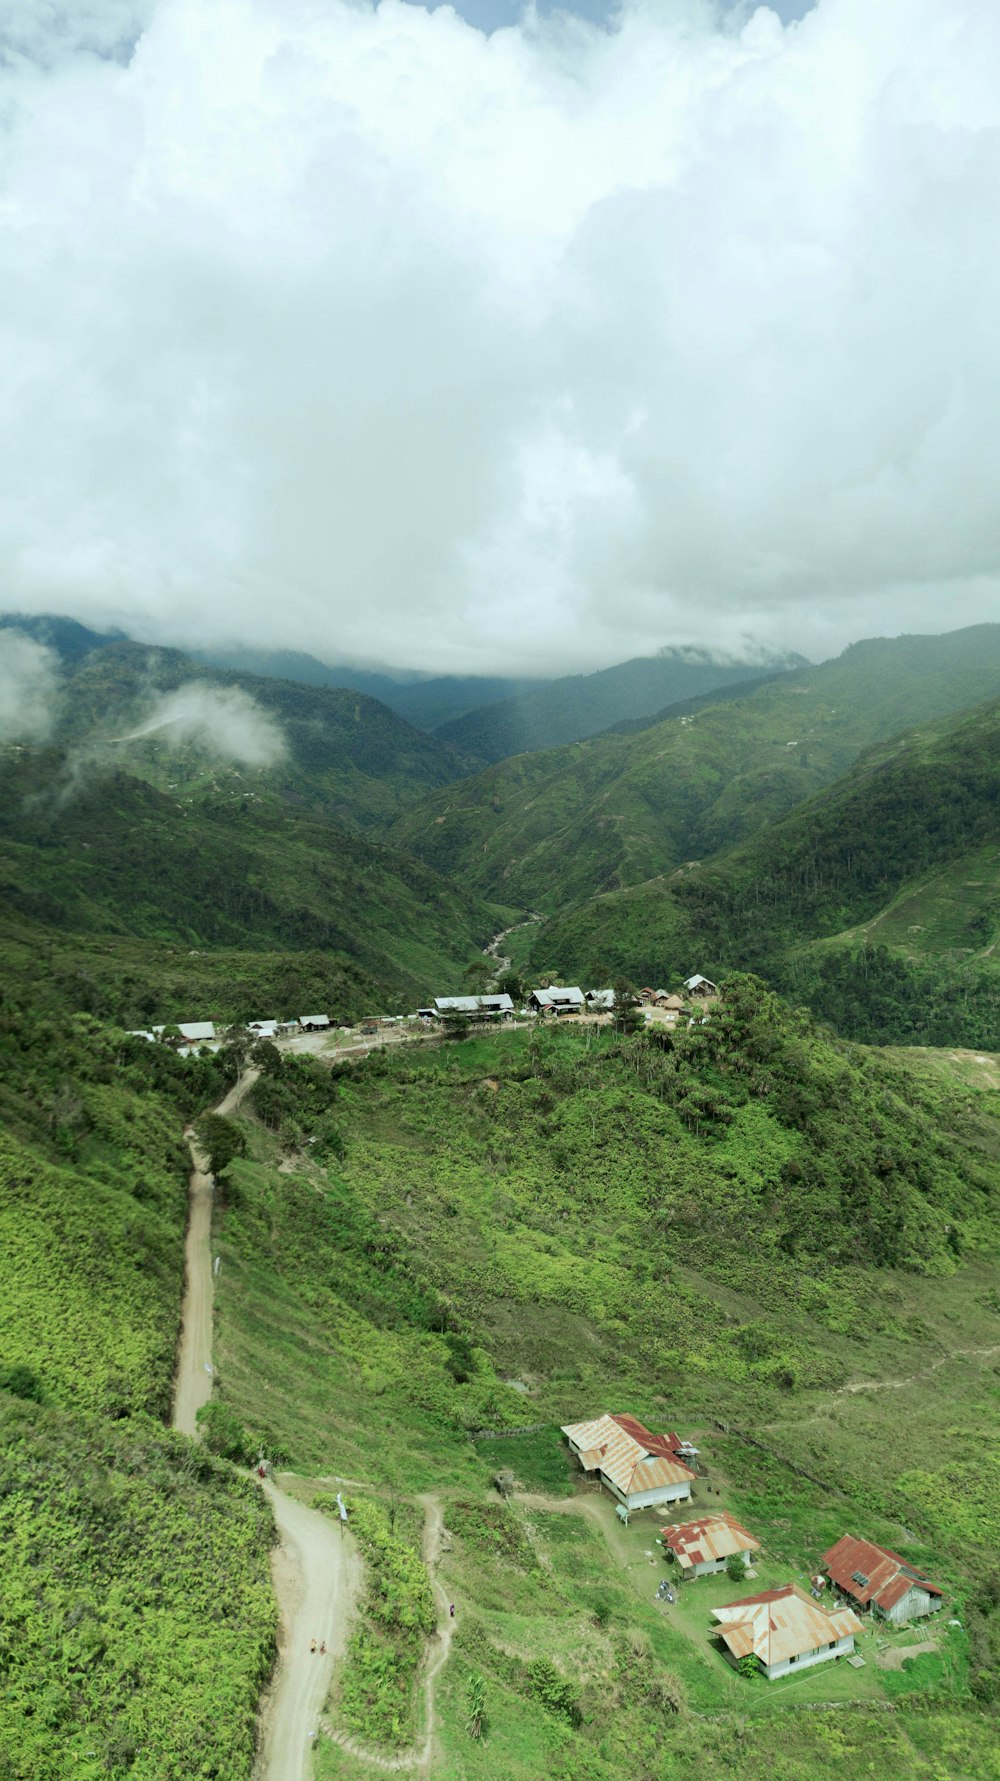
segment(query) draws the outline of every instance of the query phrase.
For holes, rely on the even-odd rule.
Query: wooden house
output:
[[[943,1590],[893,1551],[845,1534],[823,1557],[822,1563],[833,1585],[854,1603],[895,1624],[927,1616],[943,1606]]]

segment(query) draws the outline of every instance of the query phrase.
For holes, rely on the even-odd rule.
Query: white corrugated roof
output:
[[[486,1012],[513,1013],[513,1003],[509,994],[498,994],[491,994],[436,998],[433,1005],[438,1012],[451,1012],[471,1014]]]
[[[790,1584],[742,1601],[711,1610],[722,1638],[737,1660],[751,1653],[767,1666],[819,1649],[828,1644],[860,1631],[860,1621],[850,1609],[827,1611],[794,1585]]]
[[[215,1033],[214,1022],[198,1022],[178,1023],[178,1029],[184,1039],[190,1042],[214,1039]]]
[[[695,1475],[688,1467],[664,1456],[649,1457],[647,1450],[618,1424],[612,1415],[606,1414],[596,1420],[563,1427],[562,1431],[580,1450],[581,1462],[587,1470],[599,1470],[626,1496],[692,1480]]]

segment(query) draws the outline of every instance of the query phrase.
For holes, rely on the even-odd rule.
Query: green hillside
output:
[[[674,703],[804,664],[804,657],[789,655],[751,665],[714,660],[706,650],[695,648],[666,648],[654,657],[633,659],[596,672],[548,680],[436,725],[436,735],[465,753],[493,763],[527,751],[551,748],[592,736],[624,720],[642,719]]]
[[[272,1663],[276,1622],[266,1566],[272,1531],[267,1504],[231,1471],[161,1426],[169,1407],[181,1298],[188,1162],[181,1123],[218,1097],[227,1081],[222,1060],[185,1061],[82,1018],[45,1021],[12,998],[7,984],[0,1013],[0,1245],[5,1259],[0,1311],[0,1533],[4,1570],[0,1606],[0,1773],[14,1781],[50,1781],[54,1775],[178,1781],[197,1773],[244,1781],[252,1759],[258,1696]]]
[[[418,728],[431,730],[480,707],[517,696],[545,683],[499,677],[420,674],[405,670],[380,672],[327,663],[301,652],[220,648],[190,652],[209,666],[230,668],[238,672],[274,677],[312,686],[344,688],[362,692],[377,700]]]
[[[751,979],[733,980],[713,1021],[669,1042],[566,1030],[493,1036],[335,1071],[329,1112],[301,1103],[287,1064],[244,1121],[252,1154],[237,1165],[219,1228],[218,1348],[224,1402],[253,1441],[264,1431],[304,1470],[354,1478],[403,1526],[414,1493],[436,1492],[450,1536],[439,1576],[462,1621],[443,1681],[440,1774],[536,1781],[545,1774],[615,1781],[642,1751],[643,1771],[714,1781],[724,1771],[800,1778],[822,1771],[824,1748],[859,1779],[875,1767],[932,1781],[943,1738],[965,1766],[939,1772],[988,1777],[999,1622],[980,1589],[1000,1533],[1000,1481],[987,1456],[999,1434],[992,1358],[1000,1351],[997,1166],[1000,1155],[1000,1098],[947,1074],[830,1041]],[[857,1527],[943,1576],[963,1626],[939,1629],[936,1652],[889,1675],[866,1642],[867,1667],[798,1680],[792,1696],[749,1688],[706,1648],[704,1592],[675,1614],[652,1608],[651,1521],[622,1534],[598,1531],[593,1496],[576,1497],[557,1426],[608,1407],[693,1432],[707,1460],[710,1495],[746,1518],[765,1543],[758,1587],[806,1574],[845,1526]],[[483,1752],[468,1740],[463,1708],[470,1668],[485,1675],[491,1732]],[[301,1155],[301,1124],[337,1128],[336,1156]],[[359,1778],[370,1767],[324,1743],[318,1773]],[[504,1467],[535,1497],[501,1502],[489,1482]],[[501,1443],[475,1437],[478,1430],[540,1424],[539,1432]],[[782,1710],[832,1701],[855,1705],[846,1716]]]
[[[751,842],[705,866],[686,868],[621,893],[596,899],[539,930],[534,954],[578,970],[599,959],[605,972],[625,969],[641,978],[674,979],[697,967],[710,975],[747,967],[759,969],[842,1027],[860,1037],[942,1044],[1000,1045],[1000,982],[996,946],[1000,931],[1000,701],[921,728],[867,753],[844,779]]]
[[[129,770],[182,795],[247,790],[303,805],[349,828],[365,829],[390,819],[417,798],[452,781],[475,765],[454,749],[408,724],[376,699],[351,690],[303,685],[290,681],[208,667],[177,651],[120,642],[90,652],[66,678],[57,738],[66,745],[106,748],[113,738],[114,758]],[[122,743],[120,739],[147,719],[159,696],[190,684],[210,694],[215,687],[247,694],[279,727],[288,751],[270,767],[237,767],[195,742],[170,747],[163,736]]]
[[[855,645],[834,661],[789,672],[745,695],[686,709],[638,733],[608,735],[547,752],[516,757],[425,799],[399,818],[391,831],[393,841],[484,894],[554,914],[601,892],[632,886],[693,860],[703,860],[767,828],[846,771],[862,750],[917,722],[952,713],[1000,692],[1000,626],[981,626],[943,636],[881,639]]]
[[[30,945],[41,935],[61,957],[56,969],[66,973],[65,942],[81,939],[93,964],[98,936],[119,948],[141,941],[159,949],[184,948],[188,981],[197,976],[206,989],[233,972],[217,961],[221,952],[235,952],[237,973],[249,954],[270,955],[270,976],[259,981],[269,1005],[280,986],[280,954],[294,976],[298,955],[320,955],[338,969],[353,1012],[361,1012],[374,990],[392,1002],[426,996],[438,983],[454,983],[501,921],[489,906],[411,859],[303,811],[261,799],[221,794],[185,804],[121,770],[95,766],[85,772],[61,752],[12,749],[0,756],[0,881],[9,949]],[[126,1018],[128,1008],[85,1000],[83,1004]],[[219,999],[229,1008],[243,999],[229,988]]]

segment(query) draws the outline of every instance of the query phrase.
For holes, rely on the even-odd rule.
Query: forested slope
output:
[[[703,860],[762,831],[845,772],[863,749],[917,722],[950,713],[1000,692],[1000,626],[981,626],[939,637],[880,639],[852,646],[833,662],[791,671],[743,696],[687,709],[631,734],[615,734],[510,760],[426,798],[397,819],[390,833],[393,842],[486,895],[554,913],[602,892],[635,885],[692,860]]]
[[[390,819],[417,798],[463,774],[475,765],[454,749],[412,726],[377,700],[354,690],[303,685],[292,681],[209,667],[179,652],[120,641],[95,650],[73,664],[64,684],[57,735],[62,743],[90,747],[112,745],[123,766],[183,795],[215,789],[247,789],[305,805],[349,828],[365,829]],[[287,750],[275,763],[241,772],[194,743],[168,746],[164,736],[123,742],[154,711],[159,697],[183,686],[196,686],[209,701],[214,689],[245,694],[279,728]]]
[[[599,898],[540,930],[535,953],[574,971],[625,969],[642,979],[678,977],[696,968],[716,976],[728,969],[755,968],[812,1002],[829,1018],[865,1038],[1000,1046],[1000,975],[995,950],[1000,922],[1000,703],[992,702],[974,712],[924,726],[866,754],[844,779],[751,842],[702,867],[688,867],[616,895]]]
[[[0,1304],[0,1528],[4,1573],[0,1602],[0,1773],[20,1781],[50,1781],[55,1774],[181,1781],[198,1772],[245,1781],[253,1752],[257,1698],[273,1655],[275,1619],[267,1572],[271,1519],[257,1492],[162,1425],[169,1409],[180,1308],[189,1159],[181,1139],[182,1122],[223,1091],[225,1065],[219,1060],[186,1062],[85,1019],[44,1021],[9,995],[0,1007],[0,1247],[4,1256],[4,1289]]]
[[[493,762],[524,752],[552,748],[596,734],[624,720],[646,717],[670,705],[804,664],[802,656],[773,656],[754,665],[716,660],[705,649],[676,647],[663,649],[654,657],[633,659],[593,673],[559,677],[480,706],[435,727],[437,736],[469,755]]]
[[[192,952],[205,951],[204,973],[213,976],[212,955],[223,949],[274,955],[320,954],[338,967],[352,1005],[375,992],[390,1000],[426,996],[438,982],[453,983],[500,922],[489,906],[413,859],[306,812],[259,799],[219,795],[187,803],[103,762],[83,770],[58,751],[11,750],[0,756],[0,887],[7,916],[8,950],[17,948],[19,923],[36,936],[47,934],[64,959],[67,937],[84,936],[92,959],[96,936],[184,947],[189,975],[196,975]]]

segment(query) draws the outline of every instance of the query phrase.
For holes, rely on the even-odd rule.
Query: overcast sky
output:
[[[785,645],[822,657],[856,637],[1000,618],[1000,346],[1000,13],[984,0],[828,0],[767,10],[683,0],[521,15],[504,0],[467,0],[467,15],[388,0],[2,0],[0,33],[0,606],[63,613],[166,643],[245,641],[436,670],[544,672],[592,667],[671,642]]]

